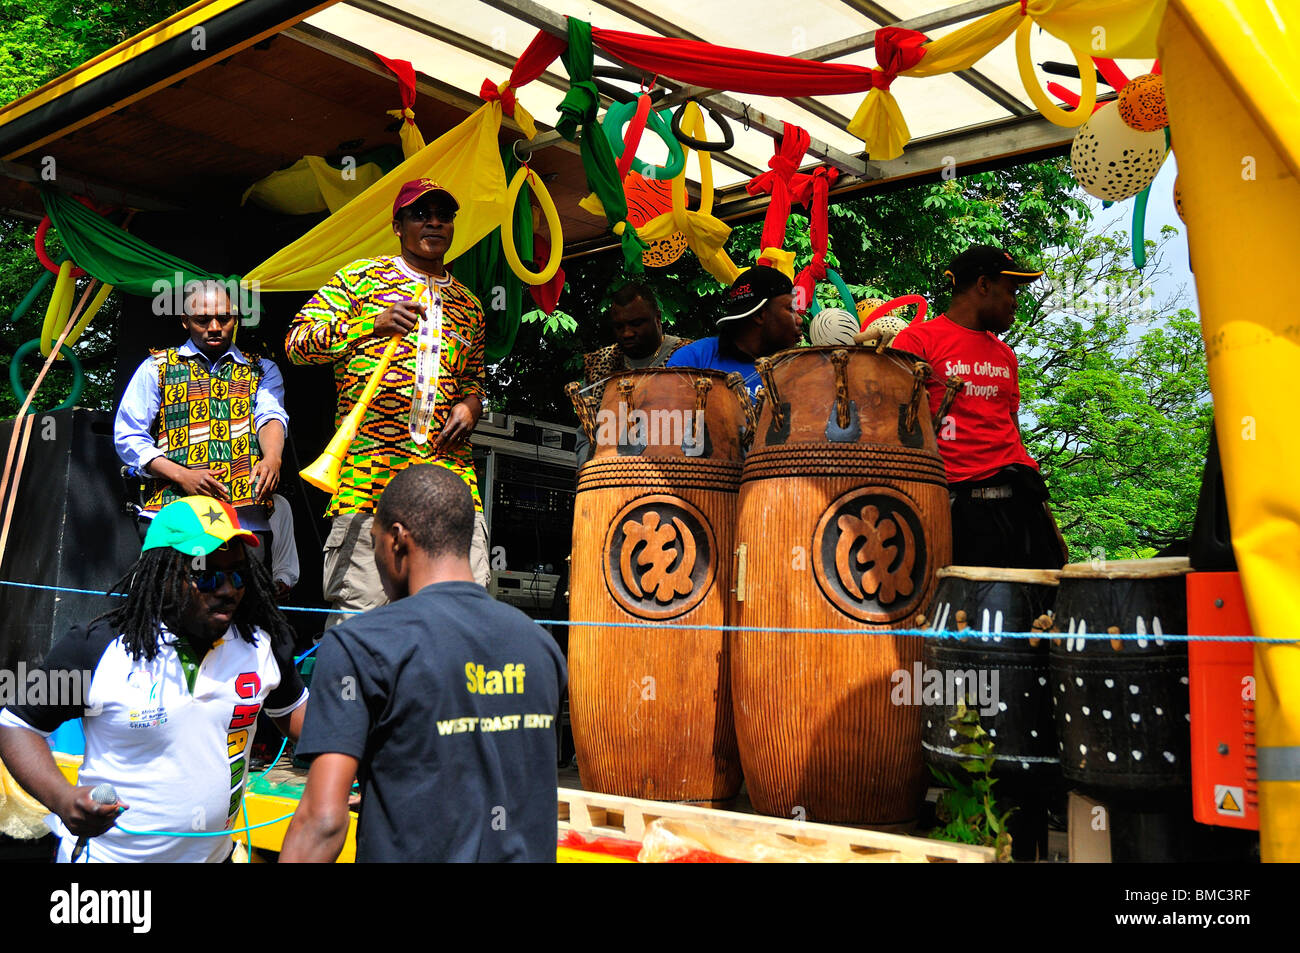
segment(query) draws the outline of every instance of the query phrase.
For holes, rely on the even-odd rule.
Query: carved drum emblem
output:
[[[819,586],[828,599],[849,616],[873,624],[890,623],[916,614],[931,570],[924,531],[913,501],[902,493],[882,486],[851,491],[833,502],[821,517],[813,537],[814,573]]]
[[[604,574],[609,591],[619,605],[632,615],[650,619],[670,619],[688,612],[702,600],[711,588],[716,574],[717,548],[711,526],[700,511],[682,499],[666,495],[651,495],[638,498],[625,506],[613,520],[605,540]]]

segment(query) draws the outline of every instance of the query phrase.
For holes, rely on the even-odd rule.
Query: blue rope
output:
[[[49,591],[119,598],[126,598],[127,593],[119,593],[100,590],[95,590],[27,583],[5,580],[0,580],[0,585]],[[360,614],[363,610],[356,610],[290,606],[280,606],[281,612],[300,612],[347,615]]]
[[[809,628],[658,623],[533,619],[539,625],[575,627],[656,629],[670,631],[748,632],[782,634],[820,634],[864,636],[899,636],[950,639],[990,638],[1013,639],[1060,639],[1154,641],[1158,638],[1150,633],[1095,633],[1073,634],[1069,633],[1015,632],[988,633],[970,629],[960,631],[954,630],[835,628]],[[1158,639],[1165,642],[1238,642],[1272,644],[1299,644],[1300,638],[1267,638],[1251,636],[1161,634]],[[125,594],[0,580],[0,585],[85,594],[125,597]],[[282,611],[351,614],[359,614],[360,610],[338,610],[307,607],[280,607]],[[300,662],[316,650],[314,646],[294,661]]]
[[[232,836],[246,830],[251,830],[280,823],[292,817],[292,812],[281,817],[244,828],[214,832],[185,832],[163,831],[139,831],[118,826],[117,829],[127,834],[139,836],[205,837]]]
[[[1300,643],[1300,639],[1280,639],[1251,636],[1220,636],[1137,633],[1113,634],[1109,633],[1011,632],[992,633],[974,629],[954,630],[895,629],[889,630],[708,625],[683,625],[596,621],[539,620],[534,620],[538,625],[556,625],[572,627],[658,629],[670,631],[709,631],[799,634],[826,634],[864,636],[902,636],[961,640],[974,638],[1035,639],[1137,640],[1175,642],[1209,641],[1214,642],[1253,642],[1291,644]]]

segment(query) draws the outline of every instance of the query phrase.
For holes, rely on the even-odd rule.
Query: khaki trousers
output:
[[[375,562],[373,545],[370,530],[374,515],[365,512],[336,515],[324,547],[323,588],[324,597],[333,611],[326,619],[325,628],[332,627],[357,612],[368,611],[388,603]],[[476,512],[469,557],[475,581],[486,588],[490,584],[491,575],[488,551],[488,535],[486,522],[481,512]]]

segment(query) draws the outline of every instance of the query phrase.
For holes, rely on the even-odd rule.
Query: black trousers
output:
[[[1019,474],[1004,471],[992,478],[969,483],[950,484],[950,492],[953,544],[953,565],[1035,569],[1060,569],[1067,558],[1046,507],[1046,491],[1039,478],[1036,485]],[[1009,497],[984,499],[972,495],[972,489],[1005,488],[995,492],[1010,492]]]

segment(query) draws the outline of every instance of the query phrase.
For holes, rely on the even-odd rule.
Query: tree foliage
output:
[[[1161,243],[1148,241],[1149,261],[1142,274],[1128,267],[1129,243],[1126,233],[1093,235],[1082,232],[1045,263],[1051,283],[1046,293],[1022,301],[1018,322],[1007,339],[1021,358],[1022,426],[1027,449],[1038,461],[1053,493],[1058,520],[1075,559],[1146,557],[1190,535],[1213,414],[1199,320],[1175,295],[1166,301],[1154,301],[1150,279],[1161,271]],[[1161,238],[1166,242],[1174,230],[1167,228]]]
[[[71,0],[0,0],[0,104],[17,99],[190,4],[179,0],[133,0],[129,4],[75,2]],[[8,216],[0,216],[0,350],[7,366],[21,343],[39,336],[52,285],[45,290],[25,316],[17,322],[10,320],[15,308],[44,271],[31,249],[35,223]],[[82,406],[109,408],[113,394],[111,369],[114,353],[111,329],[115,327],[119,305],[116,294],[112,295],[74,350],[86,369],[87,389],[79,402]],[[32,406],[39,409],[55,405],[69,393],[73,375],[62,360],[53,366]],[[13,416],[20,407],[9,387],[0,381],[0,417]],[[22,370],[23,383],[30,386],[42,362],[31,356]],[[46,248],[57,262],[62,248],[53,234]],[[88,285],[88,278],[79,281],[75,303]]]

